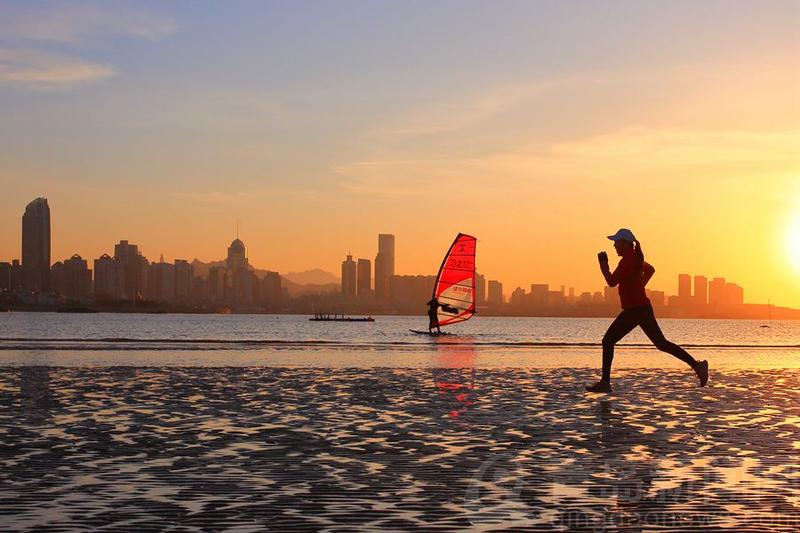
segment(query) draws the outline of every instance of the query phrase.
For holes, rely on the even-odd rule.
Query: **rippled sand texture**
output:
[[[28,368],[0,369],[0,530],[112,529],[120,531],[179,530],[343,529],[362,527],[404,529],[420,527],[499,529],[515,526],[530,529],[595,530],[709,527],[795,531],[800,524],[800,371],[740,371],[714,375],[711,387],[698,390],[689,374],[649,370],[619,372],[612,397],[584,395],[580,389],[596,372],[561,370],[343,370],[252,368]]]

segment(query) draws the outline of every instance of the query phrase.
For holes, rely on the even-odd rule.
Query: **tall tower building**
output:
[[[341,288],[343,296],[356,297],[356,286],[357,272],[356,263],[352,260],[352,255],[348,254],[346,260],[342,262],[341,271]]]
[[[22,220],[22,253],[23,289],[30,291],[47,291],[50,285],[49,283],[51,248],[50,221],[50,210],[46,199],[40,197],[30,202],[26,207]]]
[[[357,294],[360,298],[367,297],[371,292],[371,261],[368,259],[359,258],[357,262]]]
[[[380,300],[388,300],[389,296],[389,289],[392,276],[395,274],[395,236],[390,234],[379,234],[378,239],[378,253],[375,260],[375,291],[376,297]]]
[[[706,277],[697,274],[694,278],[694,301],[695,305],[699,306],[703,306],[707,305],[708,301],[708,281]]]
[[[476,273],[475,280],[475,297],[476,305],[482,305],[486,304],[486,279],[484,275]]]
[[[710,306],[716,308],[724,306],[725,302],[725,291],[726,283],[725,278],[715,278],[708,284],[708,301]]]
[[[134,301],[145,298],[147,294],[147,284],[148,260],[140,253],[137,245],[130,244],[128,240],[122,240],[114,246],[115,278],[115,298]]]
[[[691,276],[688,274],[678,274],[678,296],[683,303],[688,303],[691,298]]]
[[[236,270],[240,268],[248,268],[249,264],[246,255],[246,249],[244,243],[240,240],[237,237],[228,248],[226,263],[226,267],[230,270]]]
[[[502,283],[496,280],[488,280],[488,303],[494,305],[499,305],[503,304],[503,288]]]

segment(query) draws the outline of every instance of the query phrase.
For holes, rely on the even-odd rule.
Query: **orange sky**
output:
[[[800,43],[796,35],[800,14],[797,3],[704,3],[702,8],[671,2],[644,6],[623,2],[605,11],[577,2],[540,10],[510,2],[508,12],[467,14],[444,2],[422,19],[410,7],[356,14],[381,22],[381,32],[369,33],[372,26],[338,19],[350,32],[341,33],[325,13],[292,14],[287,6],[268,14],[301,33],[263,32],[243,14],[216,19],[204,11],[152,4],[144,17],[136,3],[124,13],[106,12],[90,27],[66,7],[53,8],[52,34],[33,33],[25,20],[39,16],[10,5],[0,29],[0,104],[4,117],[0,131],[0,261],[20,256],[20,216],[28,200],[47,195],[52,211],[53,261],[78,253],[90,259],[111,251],[120,238],[137,243],[148,258],[219,260],[234,236],[237,219],[253,265],[283,272],[319,267],[337,274],[346,253],[374,259],[379,231],[397,235],[397,273],[433,273],[458,230],[478,236],[478,270],[504,282],[506,292],[536,282],[600,291],[595,253],[612,247],[604,237],[623,225],[634,230],[657,271],[651,287],[675,293],[678,272],[724,277],[745,287],[745,300],[800,307],[800,175]],[[207,44],[199,58],[196,45],[210,26],[230,39]],[[410,40],[401,21],[414,19],[417,34]]]

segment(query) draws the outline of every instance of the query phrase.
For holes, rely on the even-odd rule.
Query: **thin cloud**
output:
[[[179,199],[205,205],[224,205],[243,204],[267,198],[284,198],[288,195],[314,195],[318,193],[311,189],[295,188],[270,188],[268,189],[261,189],[241,191],[199,191],[195,192],[189,191],[176,191],[170,194]]]
[[[800,143],[800,130],[759,131],[628,128],[542,147],[522,147],[474,158],[422,159],[394,159],[359,161],[337,166],[333,170],[343,178],[341,186],[354,193],[369,196],[386,196],[422,194],[435,185],[448,190],[482,190],[484,195],[495,193],[502,195],[517,194],[531,186],[533,180],[552,179],[613,180],[626,176],[669,175],[685,179],[724,177],[729,178],[761,172],[785,172],[787,168],[796,168],[799,161],[796,148]]]
[[[462,130],[476,125],[499,114],[510,110],[554,85],[554,82],[532,82],[492,88],[484,93],[446,102],[440,102],[426,108],[417,109],[409,114],[402,114],[369,134],[374,135],[419,136],[443,134]]]
[[[0,34],[3,40],[72,44],[78,44],[92,39],[117,35],[125,35],[153,40],[175,32],[176,26],[171,20],[144,12],[118,9],[111,10],[101,5],[89,3],[49,3],[40,7],[16,3],[1,3],[0,8]]]
[[[0,48],[0,84],[43,90],[62,89],[97,82],[114,76],[115,72],[112,66],[90,62],[77,58],[29,49],[6,49]]]

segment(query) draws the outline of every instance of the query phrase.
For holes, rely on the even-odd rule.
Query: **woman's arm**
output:
[[[655,272],[655,270],[653,266],[646,262],[643,264],[642,275],[642,286],[646,286],[649,281],[652,277]]]

